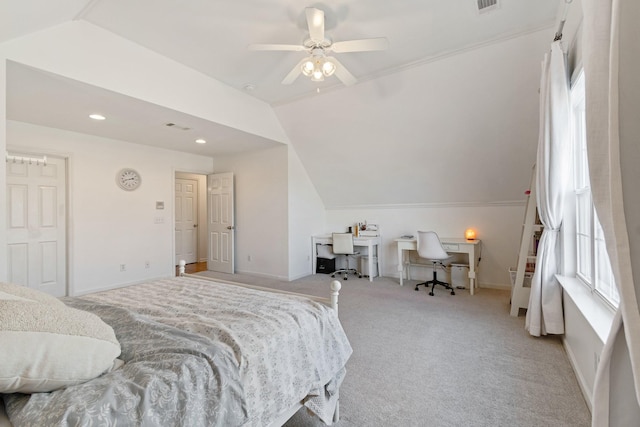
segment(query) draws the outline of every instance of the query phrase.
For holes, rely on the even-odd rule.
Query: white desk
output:
[[[476,276],[476,268],[480,259],[481,240],[468,240],[461,238],[440,238],[441,242],[445,250],[449,253],[465,253],[468,257],[469,271],[468,276],[470,280],[470,294],[474,295],[474,288],[477,287]],[[412,239],[400,238],[395,240],[397,247],[399,264],[398,265],[398,270],[400,273],[400,285],[403,286],[403,279],[405,271],[407,271],[407,279],[410,280],[409,271],[410,264],[409,260],[405,261],[404,256],[404,251],[417,250],[417,242],[415,238]]]
[[[380,236],[360,236],[358,237],[354,237],[354,246],[367,247],[368,249],[368,272],[363,272],[368,274],[370,281],[373,281],[373,267],[374,257],[377,256],[378,275],[381,275],[380,264],[380,257],[377,253],[377,249],[380,245]],[[312,274],[316,274],[317,254],[317,244],[332,244],[332,234],[325,234],[327,235],[312,236],[312,256],[313,260],[312,265]],[[376,248],[376,254],[374,254],[374,248]]]

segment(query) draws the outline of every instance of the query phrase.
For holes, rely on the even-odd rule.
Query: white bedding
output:
[[[58,425],[65,422],[74,425],[186,425],[193,422],[205,425],[266,426],[305,395],[304,403],[326,422],[330,423],[334,407],[325,404],[328,398],[335,397],[344,373],[344,367],[352,351],[334,310],[307,299],[249,289],[188,277],[180,277],[74,298],[63,299],[68,305],[96,313],[113,328],[122,346],[123,367],[86,383],[55,392],[38,394],[36,399],[21,395],[5,395],[7,410],[14,425]]]

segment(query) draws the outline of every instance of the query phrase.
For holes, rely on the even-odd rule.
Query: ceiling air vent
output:
[[[166,123],[165,126],[170,127],[172,127],[176,129],[182,130],[184,131],[192,129],[190,128],[185,126],[181,126],[170,122],[171,123]]]
[[[498,8],[499,4],[498,5],[498,0],[477,0],[477,5],[479,14],[480,13],[484,13],[489,12]]]

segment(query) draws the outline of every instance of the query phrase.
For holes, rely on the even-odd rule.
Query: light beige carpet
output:
[[[457,290],[454,297],[441,287],[432,298],[422,286],[419,292],[414,291],[415,281],[408,281],[400,288],[397,279],[384,278],[366,279],[351,278],[343,284],[339,307],[341,321],[354,349],[354,353],[347,365],[347,375],[341,390],[341,419],[338,426],[590,426],[591,417],[559,337],[532,338],[524,329],[524,317],[509,317],[509,291],[481,289],[472,297],[467,290]],[[203,271],[199,274],[247,283],[328,297],[330,277],[326,275],[315,275],[290,282],[285,282],[243,274],[229,275]],[[301,410],[287,423],[286,427],[319,426],[323,424]]]

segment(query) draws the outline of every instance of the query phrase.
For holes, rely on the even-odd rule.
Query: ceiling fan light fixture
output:
[[[312,75],[312,81],[324,81],[324,75],[321,68],[319,67],[315,68]]]
[[[335,64],[331,61],[327,59],[322,65],[322,72],[324,76],[328,77],[334,74],[336,68]]]
[[[301,70],[304,75],[308,77],[311,77],[314,71],[315,66],[313,61],[311,59],[304,62],[301,67]]]
[[[323,81],[325,77],[335,76],[346,86],[350,86],[356,83],[357,79],[335,58],[325,56],[329,52],[342,53],[379,51],[387,49],[388,45],[387,38],[381,37],[333,42],[331,38],[326,37],[325,30],[325,14],[323,10],[313,7],[306,7],[305,12],[309,37],[301,44],[250,44],[250,50],[273,51],[305,51],[310,55],[299,61],[281,82],[287,85],[292,84],[301,73],[313,81]],[[491,1],[496,2],[500,0],[476,0],[479,1]]]

